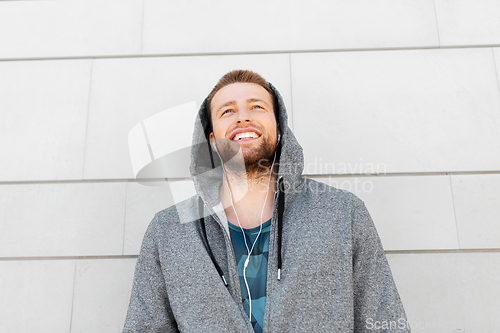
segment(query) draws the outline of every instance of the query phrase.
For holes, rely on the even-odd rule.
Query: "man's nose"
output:
[[[244,122],[250,122],[251,118],[251,113],[249,109],[245,106],[241,107],[240,106],[238,113],[238,118],[237,122],[239,123]]]

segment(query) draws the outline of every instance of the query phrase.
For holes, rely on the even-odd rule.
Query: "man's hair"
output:
[[[257,84],[263,87],[270,95],[273,102],[273,108],[275,116],[277,123],[279,122],[278,111],[278,104],[277,99],[272,89],[267,81],[260,75],[252,71],[248,70],[234,70],[227,73],[223,76],[221,78],[211,91],[207,98],[207,103],[206,107],[207,113],[205,116],[205,135],[208,139],[209,134],[213,131],[211,109],[211,105],[213,98],[218,91],[224,87],[231,84],[236,83],[252,83]]]

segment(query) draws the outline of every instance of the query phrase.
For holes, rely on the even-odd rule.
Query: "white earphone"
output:
[[[268,197],[270,185],[270,182],[274,165],[276,158],[276,152],[275,150],[273,161],[271,165],[268,182],[267,190],[266,195],[262,209],[260,219],[260,229],[258,234],[256,238],[253,243],[251,248],[249,248],[247,242],[246,238],[245,233],[240,223],[238,215],[235,209],[234,204],[232,198],[232,193],[229,187],[226,173],[222,159],[218,151],[214,140],[212,146],[217,153],[221,162],[223,176],[226,180],[226,186],[230,195],[231,205],[236,216],[238,224],[241,230],[243,237],[246,249],[248,254],[244,264],[243,275],[244,280],[247,290],[247,294],[249,298],[249,319],[251,322],[252,314],[252,299],[249,287],[246,276],[246,269],[249,263],[249,260],[258,239],[261,234],[262,228],[262,221],[263,213]],[[281,136],[278,132],[277,143],[277,147]]]

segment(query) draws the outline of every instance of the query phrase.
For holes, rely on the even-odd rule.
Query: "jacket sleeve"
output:
[[[401,332],[411,332],[408,324],[406,315],[381,243],[373,222],[363,202],[359,199],[355,198],[352,215],[353,241],[353,281],[354,303],[354,332],[386,332],[390,333]]]
[[[149,226],[145,234],[138,259],[136,264],[130,302],[125,322],[123,333],[137,332],[146,333],[163,333],[178,332],[177,326],[170,307],[165,283],[160,263],[157,243],[156,230],[156,225],[158,218],[158,214],[156,214]]]

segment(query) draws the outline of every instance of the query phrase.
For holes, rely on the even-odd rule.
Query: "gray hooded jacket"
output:
[[[271,85],[277,97],[280,132],[278,190],[274,198],[274,212],[271,224],[269,249],[266,304],[263,332],[409,332],[405,313],[378,235],[364,203],[352,193],[334,188],[301,176],[304,163],[302,149],[287,124],[287,115],[283,101],[278,91]],[[145,234],[136,267],[131,298],[123,332],[254,332],[243,307],[236,261],[227,229],[227,221],[218,195],[222,180],[220,165],[212,155],[205,132],[207,128],[206,115],[207,99],[200,108],[193,136],[190,170],[198,195],[156,213]],[[278,281],[278,265],[281,269],[281,277]]]

